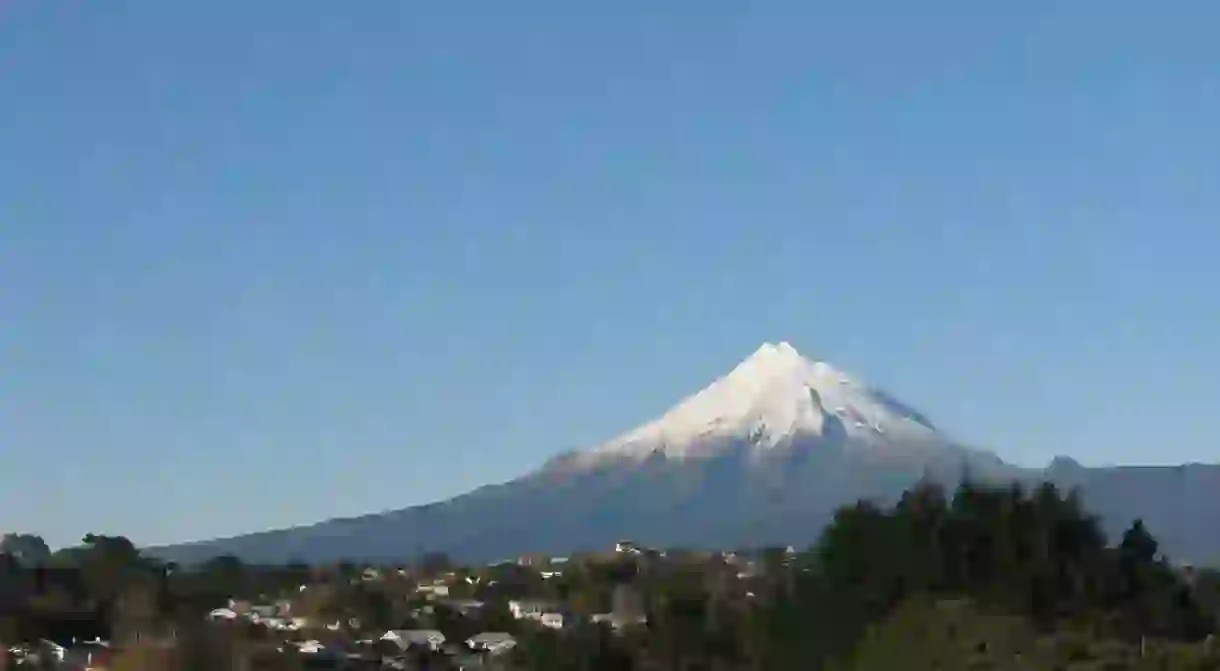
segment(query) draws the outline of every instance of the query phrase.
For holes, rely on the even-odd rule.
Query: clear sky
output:
[[[1027,465],[1068,453],[1086,464],[1217,460],[1220,353],[1220,5],[1214,2],[733,2],[709,1],[529,2],[0,0],[0,529],[39,532],[58,545],[92,532],[123,533],[144,544],[194,539],[423,503],[527,472],[556,452],[593,444],[649,418],[730,368],[765,340],[783,340],[891,391],[960,437]]]

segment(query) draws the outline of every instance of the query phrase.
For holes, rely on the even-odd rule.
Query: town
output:
[[[199,566],[181,567],[147,558],[123,537],[88,535],[80,546],[50,553],[37,537],[10,534],[0,547],[0,632],[6,668],[83,670],[276,669],[759,669],[824,668],[833,662],[849,668],[931,668],[945,660],[1026,660],[1029,668],[1075,668],[1066,661],[1110,662],[1106,668],[1220,668],[1220,646],[1213,645],[1220,608],[1220,571],[1176,564],[1159,552],[1153,534],[1138,520],[1112,545],[1075,498],[1048,485],[1029,491],[962,484],[953,492],[922,482],[888,508],[866,501],[842,508],[814,546],[711,551],[645,547],[624,539],[599,550],[563,556],[529,555],[486,564],[462,565],[439,553],[394,565],[342,562],[331,565],[246,565],[234,557],[218,557]]]
[[[626,539],[603,551],[566,556],[525,556],[477,567],[458,567],[442,556],[429,556],[412,566],[380,566],[343,563],[332,566],[245,566],[233,557],[221,557],[193,570],[150,563],[145,568],[159,570],[158,584],[143,584],[116,596],[111,632],[104,632],[101,620],[90,622],[83,611],[43,622],[46,628],[36,639],[19,641],[22,627],[9,611],[5,624],[7,661],[16,667],[69,669],[176,668],[189,636],[204,644],[213,668],[391,668],[507,669],[520,662],[522,642],[536,647],[577,631],[605,631],[615,637],[629,637],[648,624],[645,596],[650,586],[690,578],[699,586],[714,578],[720,599],[743,603],[772,588],[772,582],[798,555],[794,547],[732,552],[667,551],[640,547]],[[8,601],[23,595],[38,606],[71,594],[71,569],[39,565],[25,595],[16,594],[12,582],[19,559],[9,554]],[[125,538],[91,537],[88,552],[116,555],[96,558],[99,563],[112,562],[111,578],[130,572],[138,554]],[[224,592],[223,603],[199,616],[202,626],[181,617]],[[179,606],[167,621],[159,611],[167,592],[174,592]],[[124,656],[140,658],[138,668],[123,660]],[[124,644],[113,641],[120,631]]]

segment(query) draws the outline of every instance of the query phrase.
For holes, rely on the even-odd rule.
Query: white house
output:
[[[547,602],[534,600],[510,600],[508,603],[508,609],[515,619],[539,619],[544,613],[554,610],[553,605]]]
[[[488,653],[494,655],[505,652],[513,648],[517,643],[514,637],[510,634],[502,632],[484,632],[468,638],[466,642],[467,646],[476,651]]]
[[[273,630],[287,630],[289,627],[289,621],[280,617],[266,617],[251,621]]]
[[[437,597],[447,597],[449,594],[449,586],[443,583],[439,584],[433,583],[435,584],[421,584],[417,586],[417,593],[425,594]]]
[[[627,540],[617,541],[615,545],[615,553],[637,554],[641,554],[641,550],[634,542]]]
[[[39,642],[41,648],[47,652],[49,656],[58,663],[62,664],[65,660],[67,653],[67,648],[47,639],[44,639]]]
[[[328,651],[325,645],[319,641],[311,639],[297,644],[299,651],[303,654],[312,655],[316,655],[324,653]]]
[[[438,650],[445,641],[445,636],[440,631],[434,630],[389,630],[379,640],[392,642],[398,645],[400,649],[405,650],[412,646],[426,646],[433,650]]]
[[[277,617],[281,612],[280,608],[275,605],[251,605],[248,609],[248,618],[256,622],[260,620]]]
[[[554,612],[545,612],[538,619],[543,626],[554,629],[560,629],[564,628],[565,618],[562,613]]]
[[[447,601],[445,605],[452,609],[457,611],[466,616],[470,616],[484,608],[485,604],[484,602],[472,599],[460,599]]]
[[[229,608],[219,608],[211,611],[208,615],[208,619],[214,621],[219,621],[223,620],[228,621],[232,621],[238,617],[236,612]]]
[[[634,616],[617,613],[604,613],[591,615],[591,621],[595,624],[605,624],[616,630],[630,626],[647,624],[647,617],[643,615],[636,615]]]

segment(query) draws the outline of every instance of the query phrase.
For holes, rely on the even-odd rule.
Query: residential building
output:
[[[590,619],[595,624],[605,624],[616,631],[631,626],[638,626],[647,624],[647,617],[644,615],[628,615],[617,613],[604,613],[592,615]]]
[[[418,585],[416,591],[419,593],[424,594],[430,597],[447,597],[449,594],[449,585],[442,583],[434,583],[432,584],[422,584]]]
[[[555,605],[548,602],[537,600],[510,600],[508,603],[508,609],[515,619],[539,619],[543,613],[549,612],[555,610]]]
[[[446,640],[442,632],[435,630],[389,630],[379,640],[395,643],[400,649],[405,650],[413,646],[426,647],[434,651],[439,650]]]
[[[484,632],[468,638],[466,642],[467,646],[473,650],[494,655],[506,652],[516,646],[517,642],[513,635],[503,632]]]
[[[468,617],[475,614],[484,608],[485,603],[481,601],[470,599],[457,599],[446,601],[444,605]]]
[[[229,608],[219,608],[211,611],[208,615],[208,619],[214,621],[231,621],[237,618],[238,614],[233,610]]]
[[[617,553],[640,554],[641,550],[635,543],[629,540],[620,540],[615,545],[615,552]]]

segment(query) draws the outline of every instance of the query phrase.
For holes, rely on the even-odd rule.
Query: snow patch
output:
[[[725,375],[697,393],[690,396],[658,418],[575,457],[578,464],[589,465],[620,458],[643,459],[657,452],[673,460],[713,456],[744,443],[753,451],[767,451],[791,444],[798,438],[825,438],[828,421],[842,426],[849,445],[856,447],[880,447],[901,452],[905,444],[913,448],[944,442],[924,416],[882,392],[875,390],[823,361],[806,359],[788,342],[765,343]]]

